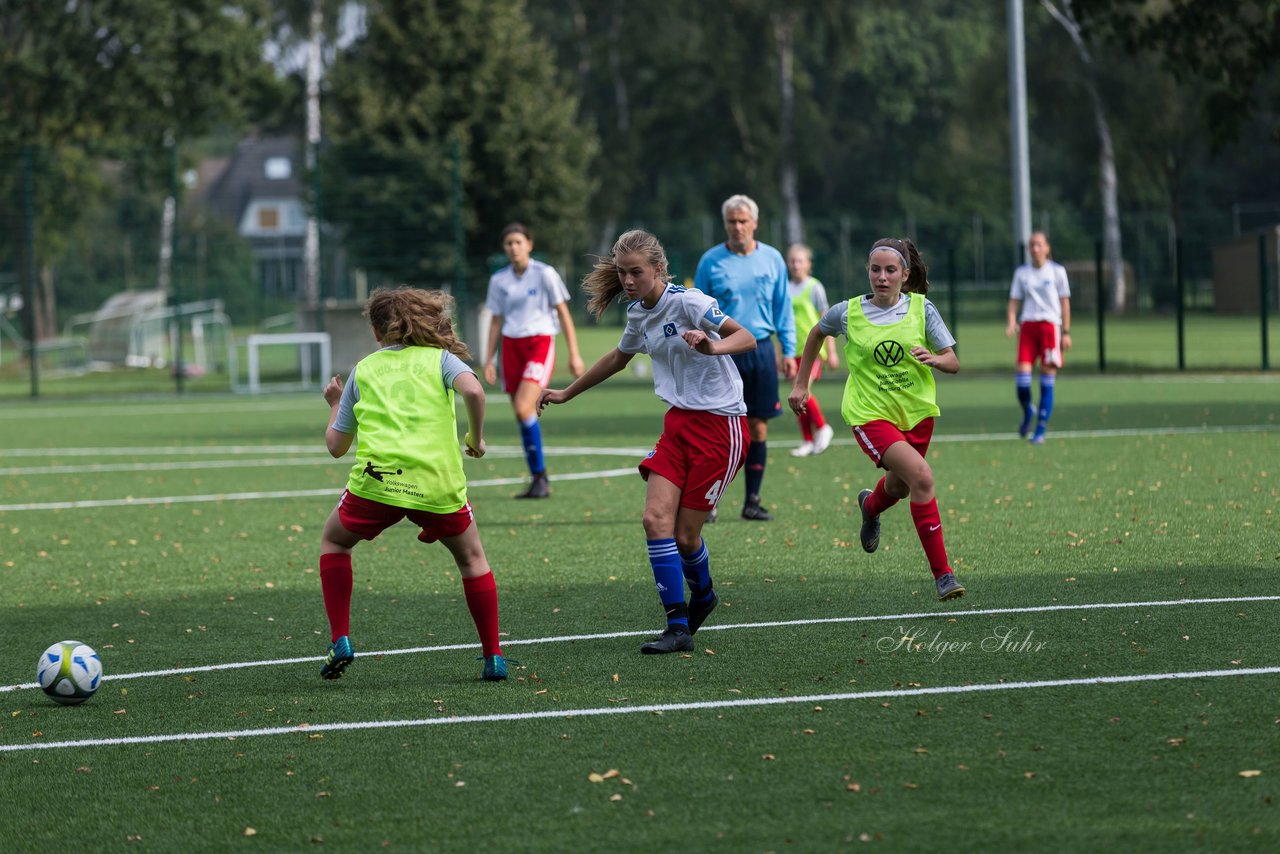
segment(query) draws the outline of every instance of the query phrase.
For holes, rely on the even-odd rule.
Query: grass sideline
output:
[[[511,502],[524,469],[506,401],[490,399],[488,457],[466,463],[481,532],[498,580],[509,655],[522,662],[507,685],[480,684],[475,639],[448,554],[400,527],[356,550],[355,664],[336,684],[316,676],[327,635],[316,572],[318,530],[344,481],[346,465],[323,454],[324,407],[317,395],[33,403],[0,411],[8,452],[0,488],[0,565],[6,580],[5,634],[11,653],[0,666],[0,787],[10,832],[30,850],[113,849],[131,841],[157,849],[297,848],[320,841],[344,849],[597,849],[823,850],[866,841],[908,850],[1112,848],[1274,850],[1280,842],[1277,814],[1275,623],[1280,381],[1267,376],[1063,377],[1050,442],[1038,449],[1012,439],[1011,381],[941,377],[942,414],[932,452],[948,546],[969,596],[938,604],[906,512],[886,513],[881,551],[863,555],[852,520],[853,498],[875,473],[846,435],[823,457],[795,460],[785,453],[798,438],[792,418],[775,421],[764,497],[778,518],[765,526],[735,519],[741,484],[729,488],[722,521],[705,532],[723,601],[688,657],[640,657],[636,647],[661,621],[638,525],[644,487],[629,470],[657,436],[662,408],[645,381],[620,381],[549,412],[544,421],[555,494],[549,502]],[[61,709],[30,687],[37,653],[64,636],[87,641],[101,652],[109,679],[87,705]],[[823,381],[818,396],[834,413],[841,383]],[[145,740],[101,747],[78,742],[115,737]]]
[[[1144,371],[1177,372],[1177,323],[1171,316],[1106,318],[1104,354],[1099,353],[1096,320],[1084,314],[1072,320],[1073,347],[1066,355],[1068,375],[1101,373],[1123,377],[1126,372]],[[1190,313],[1185,322],[1185,362],[1188,372],[1258,371],[1262,364],[1261,326],[1259,318]],[[40,396],[45,399],[98,398],[122,394],[137,395],[148,394],[176,396],[175,381],[168,369],[118,369],[79,375],[60,375],[45,370],[38,382]],[[1006,338],[1003,319],[962,320],[954,328],[964,375],[1007,375],[1013,371],[1014,343]],[[577,324],[581,353],[589,365],[617,344],[622,329],[618,325]],[[24,364],[11,356],[0,368],[0,400],[21,401],[31,399],[31,381]],[[297,380],[297,354],[286,348],[269,348],[264,354],[264,381]],[[182,381],[185,395],[225,394],[231,386],[228,374],[214,372]],[[1270,367],[1280,365],[1275,342],[1280,341],[1280,312],[1269,317]],[[569,381],[567,352],[562,335],[557,338],[557,383]],[[247,383],[247,356],[240,345],[240,383]],[[947,316],[949,311],[943,296],[938,296],[938,308]],[[1099,371],[1100,355],[1105,357],[1107,371]]]

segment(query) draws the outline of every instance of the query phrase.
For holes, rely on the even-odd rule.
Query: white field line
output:
[[[0,745],[0,752],[6,752],[222,739],[232,740],[245,737],[332,732],[551,719],[566,719],[612,715],[676,712],[892,698],[1122,684],[1209,678],[1220,678],[1280,674],[1280,666],[1267,667],[1122,675],[1117,676],[940,686],[778,697],[768,697],[626,706],[571,708],[525,712],[457,716],[427,719],[409,719],[313,724],[228,731],[169,734]]]
[[[328,496],[336,502],[342,487],[329,487],[320,489],[209,494],[199,495],[69,501],[0,505],[0,512],[38,510],[62,510],[129,506],[127,507],[252,500],[320,497]],[[636,467],[631,467],[588,472],[558,474],[554,479],[558,481],[582,480],[636,474]],[[518,477],[468,481],[468,488],[525,484],[528,479],[527,475]]]
[[[203,495],[44,502],[0,505],[0,512],[81,509],[122,506],[138,506],[315,497],[329,494],[332,490],[313,489],[307,490],[210,494]],[[1280,425],[1242,425],[1218,427],[1058,431],[1053,434],[1055,439],[1102,438],[1164,435],[1280,432]],[[314,461],[255,459],[238,462],[221,460],[208,463],[150,464],[120,464],[139,468],[101,466],[57,467],[52,473],[137,470],[168,470],[210,468],[259,467],[265,462],[275,465],[330,465],[325,457]],[[545,450],[546,455],[559,457],[582,456],[616,456],[643,457],[650,448],[559,447]],[[989,441],[1025,441],[1012,434],[958,434],[934,437],[933,443]],[[610,469],[605,471],[557,474],[555,480],[579,480],[618,476],[630,473],[633,469]],[[9,453],[53,456],[60,453],[86,455],[95,449],[16,449]],[[524,477],[470,481],[468,487],[505,486],[524,483]],[[0,469],[0,474],[33,476],[45,473],[44,469],[33,467]],[[493,456],[505,458],[523,456],[522,448],[500,446],[489,451]],[[149,449],[100,449],[105,453],[147,453]],[[238,446],[235,453],[261,453],[266,451],[248,446]],[[184,453],[183,449],[158,449],[156,453]],[[794,441],[774,442],[779,448],[796,445]],[[854,440],[834,440],[833,445],[852,445]],[[292,449],[288,453],[298,452],[299,446],[273,446]]]
[[[1021,607],[853,616],[788,620],[703,626],[699,631],[704,632],[872,622],[893,622],[944,617],[949,618],[1002,615],[1015,615],[1069,611],[1129,609],[1280,601],[1280,596],[1272,595],[1126,602],[1067,604]],[[102,681],[163,677],[255,667],[289,665],[324,661],[325,655],[239,662],[104,675]],[[502,647],[542,645],[654,635],[653,629],[552,636],[528,639],[503,639]],[[361,652],[360,657],[376,657],[478,649],[478,643],[472,642]],[[0,693],[39,687],[37,682],[0,686]]]

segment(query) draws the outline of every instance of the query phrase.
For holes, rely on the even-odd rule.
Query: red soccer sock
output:
[[[917,532],[935,579],[941,575],[952,571],[949,565],[942,534],[940,516],[938,511],[936,499],[932,499],[928,503],[920,504],[912,502],[910,508]]]
[[[898,503],[901,500],[888,494],[885,488],[885,480],[883,476],[875,486],[872,493],[865,502],[866,511],[869,515],[878,516]]]
[[[805,442],[812,442],[814,437],[811,416],[807,409],[806,412],[797,416],[797,421],[802,437]]]
[[[811,396],[808,402],[806,410],[807,415],[811,422],[812,429],[821,429],[827,426],[827,422],[822,411],[821,407],[816,398]]]
[[[486,657],[493,655],[501,655],[499,638],[498,597],[494,575],[490,572],[482,576],[471,578],[463,577],[464,594],[482,645],[482,654]]]
[[[335,643],[338,638],[350,634],[350,606],[352,597],[353,581],[352,561],[350,553],[329,553],[320,555],[320,575],[324,604],[331,629],[331,641]]]

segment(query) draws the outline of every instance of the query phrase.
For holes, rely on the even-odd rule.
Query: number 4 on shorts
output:
[[[716,481],[705,494],[704,496],[707,501],[714,506],[718,502],[723,486],[723,479]]]

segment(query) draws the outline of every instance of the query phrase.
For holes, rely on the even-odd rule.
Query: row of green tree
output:
[[[889,232],[913,234],[924,244],[973,251],[975,217],[1009,238],[992,250],[1011,263],[1008,67],[1006,5],[983,0],[802,0],[788,4],[751,0],[688,4],[677,0],[347,0],[3,0],[0,4],[0,230],[0,290],[26,285],[36,293],[38,328],[51,335],[61,311],[90,309],[109,287],[165,284],[191,268],[201,234],[231,243],[228,229],[182,204],[178,172],[251,132],[306,134],[307,70],[286,60],[313,43],[319,61],[321,134],[312,204],[354,265],[390,280],[432,285],[460,281],[481,285],[502,224],[519,219],[536,229],[539,249],[557,260],[600,251],[626,226],[648,224],[678,253],[697,257],[723,198],[738,191],[754,195],[781,240],[807,239],[832,253],[838,241]],[[1280,12],[1276,0],[1204,3],[1193,0],[1043,0],[1024,4],[1034,221],[1049,225],[1056,246],[1088,251],[1103,234],[1106,208],[1163,213],[1176,231],[1210,211],[1222,230],[1231,210],[1280,202],[1280,147],[1276,143]],[[254,278],[243,253],[221,252],[202,290],[245,293]]]

